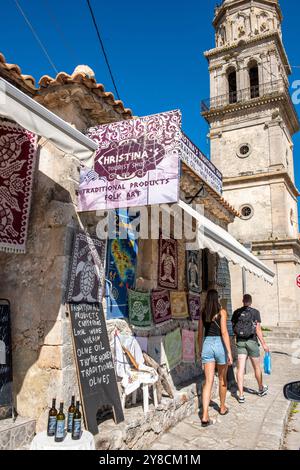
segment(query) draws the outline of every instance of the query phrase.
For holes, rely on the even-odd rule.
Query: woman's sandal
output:
[[[223,413],[222,414],[220,410],[219,413],[221,416],[224,416],[228,414],[229,413],[229,409],[227,407],[226,409],[227,410]]]
[[[207,427],[214,424],[215,423],[211,420],[207,421],[202,421],[201,419],[201,426],[203,427]]]

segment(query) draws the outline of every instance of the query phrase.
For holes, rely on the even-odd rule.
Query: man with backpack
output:
[[[248,357],[250,358],[259,388],[258,395],[261,397],[266,395],[268,391],[268,387],[263,385],[263,380],[260,362],[260,357],[259,340],[265,352],[269,352],[269,349],[263,337],[261,326],[261,317],[259,311],[251,307],[252,303],[252,296],[246,293],[243,298],[243,307],[234,312],[232,318],[233,330],[235,335],[238,355],[237,378],[239,393],[238,399],[239,403],[244,403],[245,401],[243,386],[246,361]]]

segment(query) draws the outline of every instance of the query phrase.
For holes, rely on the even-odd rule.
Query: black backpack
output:
[[[250,309],[246,309],[239,312],[237,322],[234,327],[234,332],[235,334],[238,338],[247,339],[255,335],[256,331],[256,325],[254,322],[252,312]]]

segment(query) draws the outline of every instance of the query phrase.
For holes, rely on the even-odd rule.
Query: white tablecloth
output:
[[[72,440],[70,433],[67,433],[63,442],[55,442],[54,437],[48,437],[46,431],[41,432],[36,435],[31,443],[30,450],[95,450],[95,444],[93,435],[90,432],[83,430],[80,440]]]

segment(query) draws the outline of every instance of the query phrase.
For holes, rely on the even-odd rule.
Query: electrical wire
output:
[[[19,0],[14,0],[16,6],[19,11],[20,12],[31,31],[33,35],[43,51],[47,58],[50,64],[54,70],[57,75],[58,73],[58,71],[55,65],[47,51],[39,37],[28,18],[21,7],[18,1]]]
[[[70,44],[60,26],[54,13],[51,8],[48,0],[43,0],[44,5],[47,12],[51,21],[59,36],[60,36],[65,48],[72,56],[75,62],[77,61],[76,57],[76,53],[72,46]]]
[[[116,93],[118,99],[120,100],[120,98],[118,90],[116,84],[108,58],[107,54],[105,50],[104,44],[102,40],[93,10],[92,6],[91,5],[90,0],[87,0],[87,2],[92,18],[96,31],[99,41],[105,60],[106,64],[108,68],[111,79]]]

